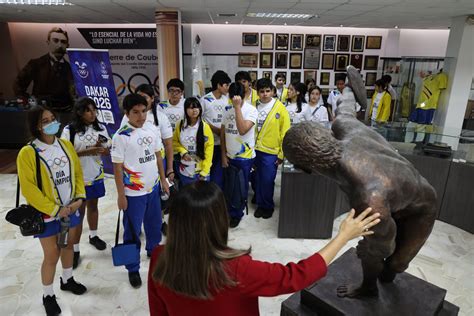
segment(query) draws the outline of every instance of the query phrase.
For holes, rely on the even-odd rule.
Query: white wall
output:
[[[399,56],[408,56],[413,57],[417,56],[436,57],[445,57],[448,42],[449,30],[426,30],[406,29],[402,29],[400,33],[399,48]]]

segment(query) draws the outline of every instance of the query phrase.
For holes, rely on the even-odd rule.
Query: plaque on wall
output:
[[[322,62],[321,69],[334,69],[335,55],[333,54],[322,53]]]
[[[338,35],[337,40],[338,38],[337,45],[337,50],[340,51],[349,51],[350,43],[350,35]]]
[[[238,58],[238,67],[242,67],[257,68],[258,66],[258,53],[239,53]]]
[[[304,53],[304,67],[302,68],[309,69],[319,69],[320,57],[320,49],[318,48],[305,48]]]
[[[313,79],[316,83],[317,77],[317,72],[315,71],[309,70],[305,70],[304,73],[304,82],[306,82],[308,80]]]
[[[260,48],[263,50],[273,50],[274,45],[273,44],[274,34],[272,33],[261,33],[261,39]]]
[[[376,80],[377,74],[376,72],[367,72],[366,75],[365,86],[374,86]]]
[[[263,71],[262,74],[262,78],[263,78],[267,79],[272,80],[272,71]]]
[[[258,46],[259,42],[259,34],[257,33],[242,33],[242,45],[245,46]]]
[[[381,47],[382,40],[382,36],[367,36],[366,47],[366,49],[380,49]]]
[[[364,70],[377,70],[379,56],[375,56],[367,55],[364,58]]]
[[[335,71],[345,71],[349,63],[349,54],[336,54],[336,60],[335,67]]]
[[[285,70],[288,66],[288,53],[286,52],[276,52],[275,55],[275,68],[285,68]]]
[[[350,64],[356,68],[360,70],[362,70],[363,60],[363,55],[361,54],[351,54],[350,60]]]
[[[364,48],[364,46],[365,36],[361,35],[353,35],[352,38],[351,51],[354,52],[363,52]]]
[[[293,83],[297,82],[301,82],[301,72],[291,72],[290,77],[290,82]]]
[[[306,34],[305,47],[309,48],[313,48],[320,47],[321,41],[321,35],[313,34]]]
[[[261,52],[260,55],[260,68],[272,68],[273,66],[273,53],[271,52]]]
[[[276,33],[276,50],[288,50],[289,42],[289,35],[287,34]]]
[[[320,85],[329,85],[330,83],[330,72],[321,72],[320,77]]]
[[[336,35],[324,35],[323,51],[335,51],[336,45]]]
[[[303,50],[303,34],[291,34],[291,44],[290,49],[293,51],[299,51]]]
[[[302,66],[302,53],[290,53],[290,63],[289,68],[292,69],[300,69]]]

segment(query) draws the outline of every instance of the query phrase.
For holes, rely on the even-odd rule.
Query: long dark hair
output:
[[[204,133],[204,124],[202,120],[202,111],[203,113],[202,107],[198,99],[194,97],[190,97],[185,99],[184,106],[184,111],[185,117],[184,124],[180,124],[180,130],[182,131],[184,127],[188,126],[190,123],[190,119],[187,113],[188,108],[199,108],[199,115],[197,119],[197,124],[199,124],[197,133],[196,138],[196,154],[201,160],[205,160],[204,142],[205,144]]]
[[[251,249],[243,250],[232,249],[227,246],[229,221],[225,198],[222,192],[215,183],[203,181],[197,181],[183,187],[172,201],[169,208],[169,215],[167,239],[164,250],[160,256],[155,267],[151,267],[153,279],[171,290],[180,294],[199,299],[212,299],[212,293],[237,284],[228,274],[225,269],[224,261],[238,257],[249,253]]]
[[[297,109],[297,113],[300,113],[302,110],[302,105],[305,101],[305,95],[307,91],[306,85],[300,82],[294,82],[290,84],[292,85],[296,92],[299,92],[299,95],[297,95],[297,101],[296,99]]]
[[[57,121],[58,117],[55,112],[48,108],[40,105],[38,105],[29,110],[28,113],[27,117],[28,121],[28,124],[30,132],[33,137],[33,139],[40,139],[41,135],[41,133],[38,127],[39,125],[44,111],[48,111],[51,112],[55,117]]]
[[[91,107],[97,109],[97,105],[92,98],[84,97],[80,97],[75,103],[73,109],[73,118],[70,127],[74,129],[78,133],[84,133],[87,127],[82,118],[85,112]],[[102,131],[103,129],[99,124],[99,122],[96,115],[95,121],[91,124],[93,128],[97,131]]]

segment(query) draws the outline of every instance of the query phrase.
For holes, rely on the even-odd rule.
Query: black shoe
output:
[[[231,218],[230,221],[230,225],[229,223],[230,228],[234,228],[238,226],[241,220],[240,218]]]
[[[263,214],[263,211],[265,211],[261,208],[259,207],[255,210],[254,215],[257,218],[261,218]]]
[[[128,272],[129,280],[130,283],[133,288],[140,288],[142,284],[142,281],[140,275],[138,271],[134,272]]]
[[[74,252],[73,263],[73,269],[76,269],[78,266],[80,262],[80,252]]]
[[[94,246],[98,250],[105,250],[106,248],[106,243],[97,236],[92,237],[92,239],[89,235],[89,243]]]
[[[272,209],[263,209],[262,218],[267,219],[272,217],[274,211],[273,207]]]
[[[165,222],[163,222],[161,227],[161,231],[164,236],[168,235],[167,234],[167,223]]]
[[[256,200],[256,195],[254,194],[251,200],[251,203],[255,205],[257,203]]]
[[[57,305],[56,297],[55,295],[51,296],[49,295],[45,297],[43,295],[43,303],[46,313],[47,316],[56,316],[60,314],[61,314],[61,310],[58,304]]]
[[[69,278],[67,282],[63,284],[63,280],[61,276],[60,278],[60,289],[64,291],[69,291],[73,293],[73,294],[80,295],[84,294],[87,290],[87,288],[83,285],[79,283],[76,282],[73,277]]]

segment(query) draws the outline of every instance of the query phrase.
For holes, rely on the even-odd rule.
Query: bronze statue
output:
[[[354,67],[348,66],[348,85],[344,90],[338,106],[337,116],[330,130],[316,123],[304,122],[294,126],[286,134],[283,144],[284,154],[295,166],[307,172],[317,172],[334,180],[349,197],[350,204],[358,213],[370,206],[373,212],[379,212],[381,221],[374,229],[374,235],[365,237],[358,243],[357,254],[361,261],[363,273],[363,281],[361,285],[342,285],[337,290],[338,296],[345,297],[377,296],[378,292],[377,285],[377,278],[382,282],[392,282],[397,274],[405,271],[430,234],[436,217],[436,191],[419,173],[408,160],[403,157],[379,134],[356,119],[355,107],[356,99],[362,106],[366,105],[365,92],[360,74]]]

